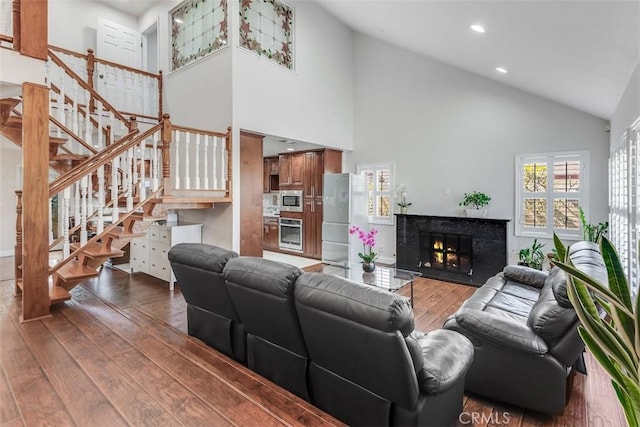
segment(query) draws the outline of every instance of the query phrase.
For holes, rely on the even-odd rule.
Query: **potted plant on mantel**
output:
[[[480,192],[474,190],[472,193],[465,193],[463,199],[459,204],[459,206],[463,206],[466,208],[465,210],[468,217],[476,217],[474,218],[485,217],[487,214],[487,209],[483,209],[489,204],[491,197],[484,193]]]

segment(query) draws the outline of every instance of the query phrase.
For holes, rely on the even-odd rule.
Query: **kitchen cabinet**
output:
[[[263,159],[263,193],[275,192],[279,191],[279,157],[269,157]]]
[[[288,189],[292,188],[297,189],[303,187],[305,160],[305,152],[295,152],[297,153],[283,154],[279,155],[279,186]]]
[[[279,250],[279,240],[278,217],[264,217],[263,222],[263,249],[268,250]]]
[[[338,173],[342,171],[342,152],[337,150],[325,149],[305,152],[305,157],[303,187],[304,192],[303,209],[303,249],[305,257],[322,259],[322,233],[323,211],[323,181],[325,173]]]
[[[131,272],[143,272],[150,275],[169,282],[169,289],[173,290],[176,279],[171,269],[168,257],[168,253],[171,247],[179,243],[201,243],[202,239],[202,224],[179,223],[174,225],[158,225],[154,224],[148,227],[145,236],[132,240],[130,244],[130,262]]]

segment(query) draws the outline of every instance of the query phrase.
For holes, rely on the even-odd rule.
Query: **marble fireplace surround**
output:
[[[502,219],[413,215],[396,214],[396,268],[418,271],[425,277],[475,286],[481,286],[490,277],[501,271],[508,262],[507,234],[509,219]],[[446,236],[471,236],[472,246],[470,261],[471,265],[462,265],[457,269],[455,265],[450,268],[437,268],[429,257],[428,253],[431,245],[429,238],[429,233],[434,233]]]

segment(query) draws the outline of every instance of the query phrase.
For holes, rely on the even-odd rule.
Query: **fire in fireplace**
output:
[[[422,266],[428,268],[432,268],[469,274],[472,270],[472,236],[463,234],[443,233],[422,232]]]

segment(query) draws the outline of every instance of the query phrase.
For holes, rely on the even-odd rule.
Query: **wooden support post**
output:
[[[163,182],[167,182],[170,177],[170,152],[171,134],[172,130],[171,127],[171,123],[169,114],[163,114],[163,127],[161,135],[162,145],[162,174]]]
[[[95,57],[94,53],[92,49],[87,49],[87,83],[91,89],[94,89],[94,79],[95,61]],[[94,113],[96,109],[95,104],[95,99],[90,91],[90,97],[89,108],[91,113]]]
[[[44,60],[46,60],[48,55],[48,0],[20,0],[19,14],[20,16],[20,54]]]
[[[49,254],[48,241],[48,216],[49,190],[48,186],[49,136],[48,117],[49,105],[49,91],[47,87],[30,83],[23,83],[23,110],[22,141],[23,163],[23,195],[22,199],[23,211],[23,246],[22,250],[23,304],[22,322],[49,316],[50,305],[48,283],[49,270],[48,259]]]
[[[22,279],[22,272],[21,268],[22,262],[22,222],[22,191],[18,189],[15,193],[17,197],[16,208],[16,241],[14,249],[14,266],[15,288],[15,296],[21,295],[22,291],[17,282]]]
[[[13,49],[19,52],[21,47],[20,28],[20,0],[14,0],[12,4],[13,18]]]

